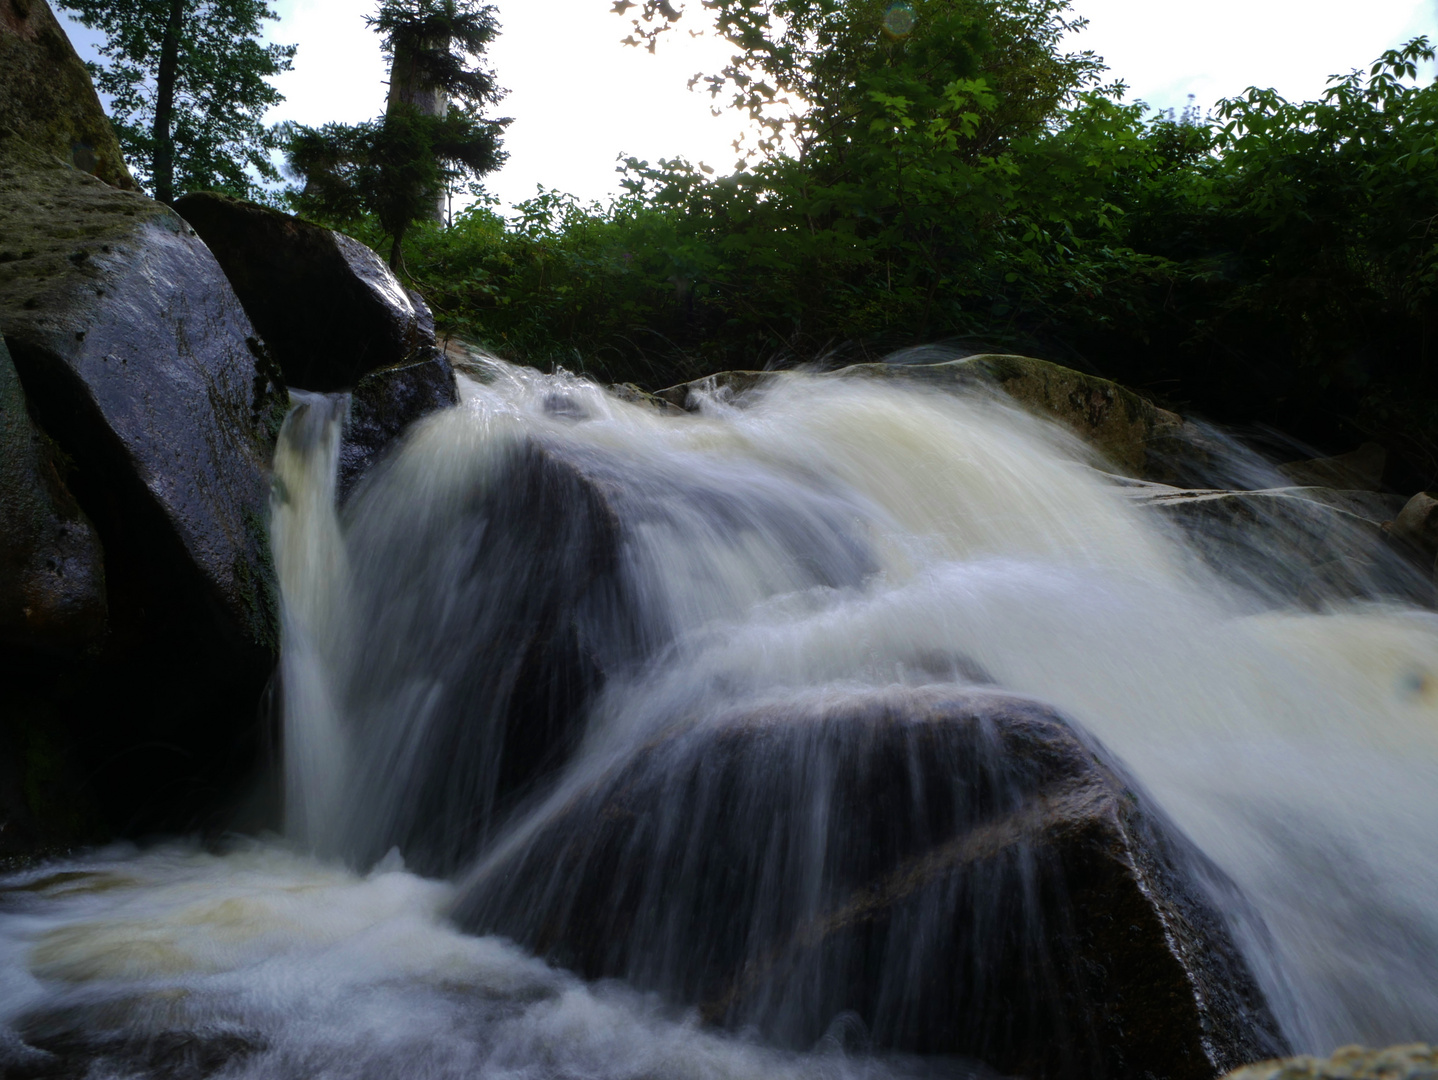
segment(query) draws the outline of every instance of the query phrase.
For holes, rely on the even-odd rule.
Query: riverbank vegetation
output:
[[[1438,89],[1416,78],[1433,47],[1421,37],[1332,82],[1318,101],[1288,102],[1269,90],[1251,89],[1206,115],[1157,113],[1127,99],[1093,54],[1062,49],[1072,13],[1061,0],[925,0],[889,6],[867,0],[791,0],[782,33],[759,17],[772,5],[723,0],[717,18],[736,45],[735,64],[709,78],[710,90],[760,121],[764,137],[741,169],[724,176],[687,160],[627,161],[623,196],[601,207],[545,190],[506,217],[482,201],[446,227],[420,226],[408,240],[404,265],[450,327],[510,357],[653,387],[725,368],[850,360],[919,344],[1027,352],[1114,377],[1178,405],[1243,423],[1274,425],[1321,445],[1380,439],[1403,460],[1409,483],[1430,484],[1438,465],[1438,389],[1432,369],[1438,242]],[[373,220],[340,222],[377,244],[384,238]]]
[[[677,0],[620,1],[614,9],[633,21],[633,44],[662,48],[664,33],[702,19],[735,47],[727,66],[695,77],[694,89],[751,119],[751,138],[723,168],[677,159],[625,162],[622,197],[593,206],[551,189],[503,214],[472,181],[500,163],[497,121],[459,110],[438,90],[426,121],[459,123],[483,136],[482,154],[440,154],[437,139],[399,139],[357,154],[338,128],[288,129],[292,188],[264,196],[384,249],[433,304],[441,324],[513,360],[657,387],[719,370],[870,359],[910,346],[1025,352],[1115,378],[1174,406],[1242,425],[1270,426],[1331,451],[1376,439],[1400,464],[1390,481],[1407,488],[1438,485],[1438,378],[1433,369],[1438,233],[1438,88],[1418,75],[1435,53],[1425,37],[1407,42],[1331,83],[1316,101],[1293,102],[1254,87],[1210,111],[1159,112],[1131,99],[1095,54],[1072,47],[1083,21],[1065,0],[710,0],[686,10]],[[493,11],[474,0],[387,0],[387,8],[473,15],[486,29],[476,40],[438,36],[479,54],[494,31]],[[469,182],[482,198],[451,221],[441,220],[442,188]],[[479,56],[480,99],[492,106],[500,93]],[[362,131],[391,131],[391,117]]]

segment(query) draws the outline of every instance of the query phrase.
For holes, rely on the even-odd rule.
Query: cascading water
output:
[[[1401,595],[1423,591],[1398,565],[1339,567],[1345,542],[1276,519],[1260,532],[1184,534],[1069,437],[995,399],[791,374],[740,405],[714,395],[696,417],[622,402],[588,382],[486,363],[486,380],[464,380],[462,406],[429,418],[337,508],[333,480],[345,400],[299,394],[277,452],[274,539],[284,595],[285,837],[215,854],[184,847],[111,851],[14,879],[1,929],[0,1023],[17,1062],[82,1043],[117,1075],[143,1074],[162,1055],[229,1076],[672,1076],[961,1074],[979,1065],[831,1052],[869,1037],[854,1016],[824,1012],[829,990],[755,998],[738,1034],[717,1034],[675,1005],[671,988],[704,978],[683,946],[705,932],[677,917],[685,895],[639,889],[623,906],[623,932],[653,950],[622,968],[632,983],[585,984],[503,941],[454,927],[543,941],[546,904],[578,887],[584,853],[553,848],[552,831],[596,793],[648,781],[677,800],[653,818],[668,856],[683,863],[717,828],[762,833],[776,864],[759,861],[741,884],[756,908],[821,913],[846,841],[909,815],[933,825],[948,814],[933,777],[895,757],[908,802],[860,819],[838,805],[879,756],[873,722],[861,739],[814,733],[736,758],[733,740],[849,702],[1000,693],[1049,704],[1097,740],[1248,900],[1227,912],[1240,947],[1293,1048],[1324,1053],[1341,1043],[1438,1039],[1438,831],[1438,619]],[[1337,556],[1297,602],[1280,603],[1274,582],[1329,543]],[[897,975],[883,978],[897,1031],[926,991]],[[602,852],[620,881],[649,881],[622,847]],[[1260,463],[1225,461],[1215,467],[1263,474]]]

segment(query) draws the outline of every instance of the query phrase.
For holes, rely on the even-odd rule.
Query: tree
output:
[[[498,32],[494,8],[471,0],[383,0],[378,12],[366,21],[381,36],[392,68],[385,116],[359,125],[330,124],[318,129],[296,126],[289,129],[286,148],[290,172],[305,185],[290,197],[299,210],[342,223],[373,213],[391,240],[390,265],[400,266],[404,236],[415,221],[442,219],[443,200],[451,182],[466,176],[476,180],[504,163],[501,136],[508,119],[486,119],[481,111],[504,97],[492,72],[475,61]]]
[[[138,180],[160,201],[167,203],[187,191],[217,189],[246,197],[258,192],[256,177],[275,181],[279,176],[267,153],[278,145],[276,134],[262,123],[265,112],[284,98],[266,79],[290,68],[296,47],[260,43],[263,20],[277,18],[265,0],[59,0],[60,6],[74,12],[85,26],[102,31],[108,39],[100,51],[109,63],[91,66],[98,88],[112,98],[111,113],[117,136]]]

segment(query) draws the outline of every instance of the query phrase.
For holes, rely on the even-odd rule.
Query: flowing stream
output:
[[[335,477],[345,398],[298,394],[277,450],[273,533],[283,592],[284,834],[208,850],[192,844],[110,849],[0,881],[0,1052],[42,1073],[44,1055],[82,1046],[93,1076],[362,1077],[837,1077],[982,1074],[979,1065],[854,1052],[850,1017],[821,1017],[819,1040],[799,1047],[702,1026],[698,1014],[620,981],[587,983],[499,938],[465,933],[451,916],[581,790],[677,723],[722,725],[736,710],[934,684],[995,687],[1057,706],[1123,761],[1170,818],[1236,883],[1268,930],[1240,941],[1291,1045],[1323,1054],[1340,1045],[1438,1039],[1438,622],[1400,566],[1354,567],[1286,603],[1263,583],[1312,555],[1313,539],[1274,519],[1258,532],[1194,539],[1065,433],[992,397],[792,373],[738,403],[716,392],[696,415],[671,415],[614,398],[589,382],[485,362],[485,378],[462,378],[462,405],[424,420],[376,470],[338,501]],[[1213,468],[1279,486],[1263,464],[1235,449]]]

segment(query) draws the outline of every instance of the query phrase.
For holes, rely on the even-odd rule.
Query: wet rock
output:
[[[257,755],[257,712],[277,647],[277,599],[268,542],[269,458],[287,403],[277,372],[210,252],[183,220],[161,204],[113,187],[12,140],[0,147],[0,235],[16,256],[0,262],[0,324],[32,418],[64,458],[66,486],[103,545],[108,632],[82,655],[38,655],[39,638],[28,638],[0,657],[13,697],[41,712],[81,755],[77,768],[117,831],[194,826],[201,806],[222,804],[237,776]]]
[[[434,347],[418,350],[410,361],[367,374],[361,378],[352,396],[340,451],[337,484],[340,500],[344,499],[357,480],[379,460],[385,450],[413,423],[434,411],[456,405],[459,401],[453,368],[445,355]]]
[[[0,0],[0,142],[13,138],[117,187],[134,191],[137,186],[126,168],[116,139],[85,68],[45,0]],[[19,238],[0,231],[0,261],[20,255],[12,242]]]
[[[1287,488],[1253,491],[1186,490],[1155,485],[1129,491],[1131,497],[1178,527],[1210,569],[1270,603],[1318,608],[1328,601],[1387,595],[1421,602],[1429,598],[1432,590],[1389,545],[1383,523],[1395,513],[1395,497],[1363,491],[1340,491],[1323,488]]]
[[[94,489],[102,482],[116,490],[94,495],[114,510],[90,510],[103,534],[106,515],[145,517],[183,552],[186,563],[244,640],[274,645],[274,600],[267,546],[268,460],[286,402],[262,347],[211,254],[179,217],[158,203],[104,186],[91,177],[35,157],[9,155],[0,166],[8,197],[0,209],[0,235],[22,239],[23,256],[0,265],[0,323],[33,414]]]
[[[74,647],[97,639],[104,630],[106,614],[103,555],[98,536],[61,479],[55,449],[30,419],[22,390],[7,348],[0,338],[0,641]]]
[[[1427,568],[1433,567],[1435,558],[1438,554],[1438,499],[1433,492],[1419,492],[1406,502],[1393,520],[1389,531],[1393,539],[1411,553]]]
[[[1326,1059],[1303,1056],[1260,1062],[1242,1067],[1229,1074],[1224,1080],[1434,1080],[1438,1075],[1438,1048],[1419,1043],[1372,1050],[1357,1046],[1342,1047]]]
[[[682,407],[664,398],[646,391],[631,382],[607,386],[608,392],[620,400],[628,403],[646,406],[666,415],[680,414],[684,411]]]
[[[350,553],[357,566],[384,567],[384,574],[356,574],[353,609],[356,625],[383,626],[384,634],[364,634],[345,698],[357,738],[358,798],[347,816],[356,838],[347,849],[363,865],[398,845],[410,867],[432,875],[454,871],[493,829],[502,811],[565,761],[581,734],[584,710],[605,679],[632,605],[619,585],[620,523],[609,492],[579,463],[549,445],[528,441],[506,450],[494,464],[494,478],[483,476],[447,507],[441,498],[397,529],[390,529],[386,486],[361,485],[348,505]]]
[[[434,318],[422,299],[400,283],[379,255],[348,236],[265,207],[213,193],[197,193],[180,198],[174,206],[213,251],[251,320],[277,359],[288,386],[324,392],[354,389],[366,373],[408,361],[417,348],[434,346]]]
[[[204,1080],[234,1070],[238,1065],[266,1048],[265,1040],[255,1031],[216,1028],[115,1033],[100,1009],[86,1009],[75,1015],[28,1017],[22,1024],[27,1041],[17,1046],[0,1046],[0,1064],[5,1064],[5,1076],[11,1080],[75,1080],[99,1076],[142,1076],[152,1080]]]
[[[949,390],[997,388],[1022,406],[1062,424],[1100,452],[1121,474],[1159,482],[1185,479],[1200,468],[1205,454],[1200,434],[1176,414],[1163,409],[1116,383],[1029,357],[987,354],[939,363],[922,364],[874,363],[853,365],[831,373],[835,377],[880,379],[907,386]],[[659,391],[655,397],[678,407],[693,408],[705,392],[735,397],[761,387],[776,376],[773,372],[733,371]]]
[[[491,457],[468,452],[437,469],[408,472],[415,460],[401,455],[356,488],[344,511],[354,585],[346,618],[361,628],[343,694],[345,715],[359,734],[354,804],[343,814],[356,839],[347,850],[363,865],[398,845],[408,865],[427,873],[448,873],[468,861],[518,801],[539,791],[566,762],[585,731],[589,706],[612,677],[631,675],[667,647],[709,597],[685,596],[691,586],[723,596],[722,566],[765,545],[780,549],[795,573],[771,586],[777,592],[812,586],[854,588],[877,569],[874,556],[843,511],[821,500],[759,484],[743,493],[683,466],[547,439],[527,438],[494,448]],[[436,424],[469,422],[461,415],[435,420]],[[413,499],[414,484],[423,484],[424,500]],[[688,564],[673,551],[692,551]]]
[[[469,878],[454,914],[468,930],[503,934],[589,977],[620,977],[699,1009],[706,1019],[798,1047],[811,1046],[839,1016],[862,1024],[873,1047],[974,1058],[1006,1074],[1038,1078],[1209,1078],[1282,1045],[1276,1026],[1215,905],[1246,919],[1231,887],[1130,782],[1119,765],[1046,706],[993,693],[935,689],[776,703],[671,731],[566,795],[521,847],[490,858]]]
[[[1383,474],[1386,464],[1386,452],[1382,446],[1369,442],[1346,454],[1293,462],[1278,466],[1277,471],[1296,486],[1323,487],[1346,490],[1381,491]]]

